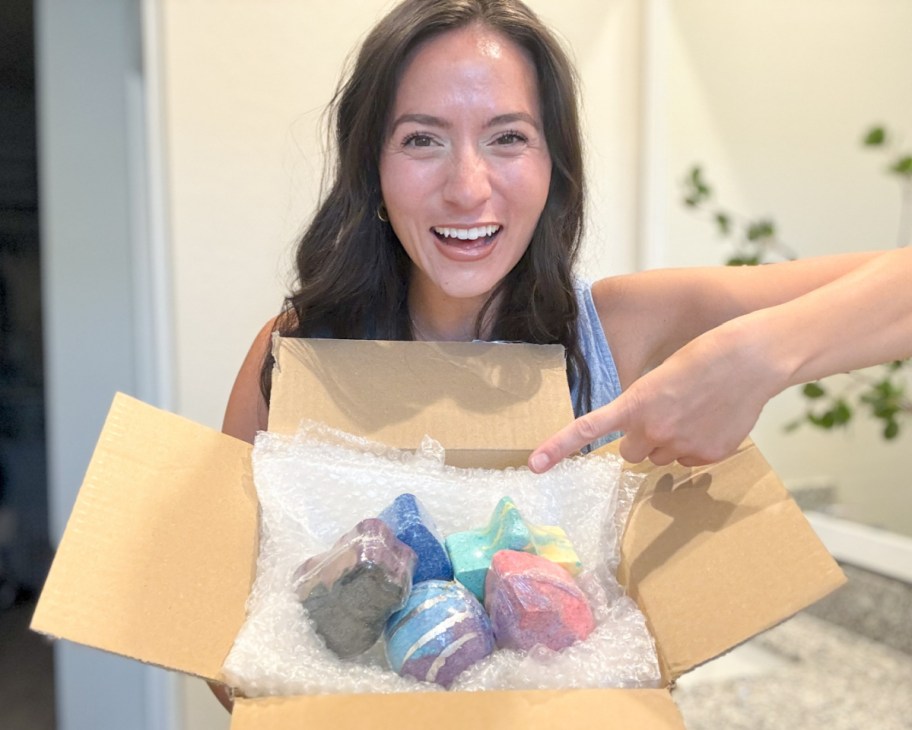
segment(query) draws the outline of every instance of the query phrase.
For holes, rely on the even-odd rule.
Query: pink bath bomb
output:
[[[587,599],[567,570],[545,558],[525,552],[502,550],[494,555],[485,582],[485,607],[491,619],[495,639],[498,647],[527,651],[538,644],[558,651],[586,638],[594,629],[595,621]]]

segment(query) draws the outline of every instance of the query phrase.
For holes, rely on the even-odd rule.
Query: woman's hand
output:
[[[543,443],[530,455],[529,466],[532,471],[542,472],[596,439],[619,430],[625,435],[620,444],[620,454],[631,463],[649,459],[659,466],[676,460],[687,467],[719,461],[735,451],[754,426],[765,403],[783,387],[782,375],[771,368],[755,338],[745,337],[742,324],[735,319],[693,340],[671,356],[663,363],[637,380],[613,402],[577,419]]]
[[[751,430],[767,400],[789,386],[872,365],[912,357],[912,248],[879,253],[844,255],[741,270],[724,268],[696,275],[686,271],[635,279],[657,284],[644,287],[626,283],[626,291],[646,291],[633,304],[647,308],[648,318],[636,320],[637,327],[619,330],[627,343],[665,311],[682,312],[686,315],[663,319],[673,324],[662,331],[660,339],[671,340],[693,320],[711,326],[632,383],[614,402],[578,419],[540,445],[529,458],[529,467],[539,473],[599,437],[619,430],[625,433],[619,452],[632,463],[648,458],[659,466],[677,460],[686,466],[715,462],[731,454]],[[681,309],[705,291],[700,307]],[[699,291],[686,285],[701,276]],[[711,323],[735,313],[714,327]],[[676,300],[668,291],[681,293]]]

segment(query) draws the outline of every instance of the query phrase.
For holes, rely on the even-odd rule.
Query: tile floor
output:
[[[730,654],[683,677],[673,693],[684,718],[689,730],[912,730],[912,656],[804,612],[788,621],[753,639]]]

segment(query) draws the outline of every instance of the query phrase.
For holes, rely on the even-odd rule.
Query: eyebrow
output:
[[[452,124],[444,119],[432,115],[416,113],[402,114],[395,120],[392,126],[392,132],[402,124],[411,122],[417,124],[445,129],[451,128]],[[484,128],[489,128],[521,121],[531,125],[540,132],[541,126],[530,114],[523,112],[515,112],[498,115],[490,119],[485,123]]]

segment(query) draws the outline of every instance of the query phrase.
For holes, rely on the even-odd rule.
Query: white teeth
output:
[[[445,238],[455,238],[461,240],[476,240],[483,237],[488,237],[493,235],[500,230],[500,226],[496,225],[489,225],[485,226],[475,227],[468,229],[461,229],[445,227],[435,227],[433,230],[439,235]]]

